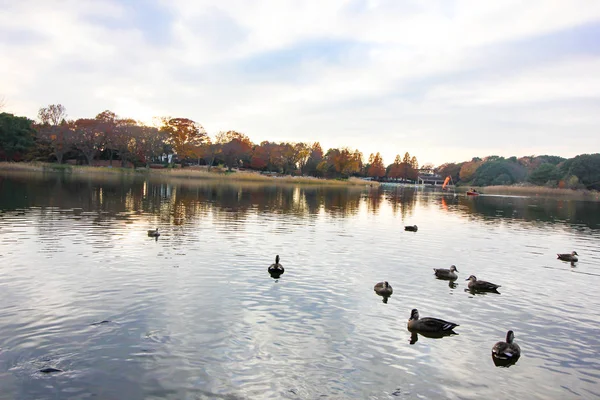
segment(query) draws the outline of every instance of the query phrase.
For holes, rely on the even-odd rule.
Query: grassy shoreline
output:
[[[599,201],[600,199],[600,192],[591,190],[555,188],[551,188],[542,186],[518,185],[511,186],[505,185],[501,185],[497,186],[477,187],[474,188],[483,194],[508,195],[534,196],[561,197],[572,199]],[[468,190],[465,186],[465,191]]]
[[[116,176],[120,175],[129,176],[159,177],[168,179],[187,180],[219,181],[226,182],[248,182],[270,184],[301,184],[335,186],[354,186],[379,185],[379,182],[370,182],[355,178],[344,180],[323,179],[319,178],[302,176],[273,176],[263,175],[257,172],[242,171],[232,172],[223,172],[216,169],[212,172],[194,169],[150,169],[142,168],[136,169],[116,167],[72,166],[73,165],[36,162],[0,162],[0,171],[10,171],[56,173],[66,173],[76,175],[106,175]]]

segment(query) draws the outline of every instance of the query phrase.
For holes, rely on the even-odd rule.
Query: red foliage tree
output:
[[[386,170],[381,156],[379,152],[375,154],[371,154],[369,158],[369,167],[367,173],[368,176],[378,178],[385,176]]]

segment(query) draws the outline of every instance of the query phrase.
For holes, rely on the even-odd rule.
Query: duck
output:
[[[279,262],[280,258],[278,254],[277,256],[276,254],[275,263],[270,265],[268,268],[268,273],[273,274],[280,275],[284,273],[284,269],[282,265]]]
[[[492,349],[492,357],[503,360],[517,360],[520,356],[520,348],[518,344],[514,343],[514,332],[511,330],[509,330],[506,335],[506,341],[504,342],[500,341],[495,344]]]
[[[158,228],[154,229],[156,230],[148,230],[147,233],[149,237],[156,237],[160,236],[160,233],[158,232]]]
[[[569,254],[557,254],[557,259],[563,260],[564,261],[577,262],[578,260],[578,255],[576,251],[573,251]]]
[[[418,229],[417,225],[414,225],[410,226],[405,226],[405,231],[409,231],[416,232],[418,231]]]
[[[377,295],[387,297],[391,296],[393,293],[393,289],[386,280],[385,282],[380,282],[375,285],[374,287],[374,291],[375,291]]]
[[[485,281],[479,280],[477,280],[476,276],[472,275],[467,279],[465,280],[469,281],[468,285],[468,288],[471,290],[480,291],[484,291],[497,292],[497,289],[502,286]]]
[[[419,317],[419,313],[417,309],[413,309],[411,312],[411,315],[407,325],[409,331],[421,332],[430,333],[454,333],[452,330],[460,325],[458,324],[440,319],[435,318],[427,317],[420,319]]]
[[[434,273],[437,278],[444,279],[456,280],[459,276],[455,272],[459,272],[456,267],[455,265],[450,265],[452,266],[448,269],[434,268]]]

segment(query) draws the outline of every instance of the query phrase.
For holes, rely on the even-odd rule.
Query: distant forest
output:
[[[420,173],[431,171],[444,177],[450,176],[455,184],[475,186],[508,185],[525,182],[551,187],[600,189],[600,154],[583,154],[570,159],[550,155],[502,158],[496,155],[458,163],[448,163],[435,167],[431,165],[419,165],[416,157],[407,152],[402,156],[398,154],[393,163],[385,166],[380,153],[371,154],[366,162],[361,151],[345,147],[328,149],[325,153],[319,143],[280,143],[265,141],[255,144],[245,134],[234,131],[221,131],[211,138],[200,124],[188,118],[161,117],[156,120],[155,126],[149,126],[131,119],[123,118],[108,110],[100,113],[93,118],[68,119],[65,107],[58,104],[38,109],[38,121],[7,113],[0,113],[0,161],[37,161],[93,165],[103,161],[115,166],[132,167],[167,165],[168,154],[175,166],[205,165],[208,169],[217,166],[229,169],[238,168],[275,173],[329,178],[368,177],[379,180],[415,181]]]

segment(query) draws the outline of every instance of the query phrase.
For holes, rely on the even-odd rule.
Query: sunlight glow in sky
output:
[[[70,118],[91,117],[106,109],[150,124],[153,116],[188,117],[202,124],[211,136],[222,130],[238,130],[254,140],[321,142],[323,148],[348,146],[362,151],[366,160],[371,152],[381,152],[387,165],[397,155],[408,151],[422,163],[468,160],[475,156],[549,154],[567,156],[600,151],[600,2],[585,0],[544,0],[487,2],[475,0],[400,1],[394,0],[304,1],[282,0],[247,1],[141,0],[120,1],[112,0],[46,2],[37,0],[0,0],[0,95],[5,101],[5,111],[36,118],[38,108],[55,102],[65,105]]]

